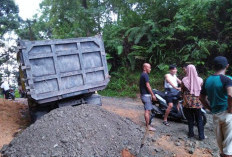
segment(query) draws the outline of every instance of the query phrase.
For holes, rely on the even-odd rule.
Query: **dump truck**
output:
[[[70,105],[75,106],[73,105],[86,104],[101,105],[101,97],[97,93],[97,91],[102,90],[106,87],[110,79],[107,66],[106,54],[101,36],[97,35],[98,36],[89,37],[66,39],[49,40],[37,41],[19,40],[18,45],[18,56],[20,76],[21,83],[27,95],[29,109],[32,121],[36,120],[53,109]]]

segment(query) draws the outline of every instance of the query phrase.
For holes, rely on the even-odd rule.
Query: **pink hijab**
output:
[[[184,85],[190,92],[190,94],[192,94],[196,96],[199,96],[200,95],[201,87],[201,86],[203,82],[202,78],[198,77],[198,75],[196,69],[194,65],[191,64],[187,66],[187,73],[186,77],[183,78],[182,81]]]

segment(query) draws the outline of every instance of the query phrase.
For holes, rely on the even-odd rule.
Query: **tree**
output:
[[[13,82],[15,81],[15,77],[17,72],[18,66],[16,62],[15,56],[16,50],[17,49],[16,46],[9,46],[11,47],[5,46],[2,50],[0,57],[0,63],[1,61],[0,70],[0,76],[4,78],[5,78],[5,80]]]
[[[7,47],[6,43],[5,45],[6,39],[2,38],[5,34],[18,28],[19,27],[19,23],[20,17],[19,19],[18,12],[19,12],[18,7],[13,0],[0,0],[0,44],[0,66],[1,70],[0,75],[1,78],[0,79],[2,79],[2,77],[6,77],[9,82],[9,78],[13,76],[12,73],[12,72],[16,69],[11,66],[8,65],[12,65],[14,66],[16,65],[15,56],[14,58],[15,51],[15,47]]]
[[[34,20],[30,21],[25,21],[20,28],[18,32],[20,37],[34,40],[41,39],[66,38],[71,38],[96,35],[98,33],[103,35],[106,52],[108,53],[109,62],[112,66],[113,71],[122,66],[132,69],[137,69],[144,62],[150,62],[152,65],[162,69],[168,64],[178,63],[180,65],[186,62],[190,62],[196,65],[203,67],[208,68],[213,57],[220,54],[232,58],[230,51],[232,47],[232,42],[231,38],[232,30],[232,10],[232,2],[229,0],[170,0],[86,0],[56,0],[43,0],[40,5],[42,14],[39,16],[35,16]]]
[[[15,3],[14,0],[0,0],[1,5],[0,6],[0,37],[2,38],[5,33],[12,30],[17,29],[19,25],[19,20],[18,11],[19,13],[18,7]]]
[[[54,38],[69,38],[74,37],[89,36],[97,34],[97,29],[98,27],[96,19],[95,21],[96,10],[89,3],[89,6],[86,0],[76,1],[78,0],[69,0],[65,1],[61,0],[55,1],[49,0],[45,0],[41,3],[42,17],[46,17],[45,18],[40,20],[40,22],[44,20],[48,23],[49,28],[52,28],[52,33],[51,37]]]

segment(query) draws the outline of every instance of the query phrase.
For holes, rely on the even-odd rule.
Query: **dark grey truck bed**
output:
[[[109,81],[109,77],[106,59],[106,55],[103,42],[100,36],[95,36],[93,37],[80,38],[70,39],[50,40],[40,41],[29,41],[21,40],[19,46],[19,51],[20,63],[24,76],[27,93],[33,99],[40,104],[58,100],[79,95],[96,91],[101,90],[105,88]]]
[[[36,121],[36,120],[53,109],[60,107],[72,105],[77,105],[85,103],[96,105],[101,105],[101,98],[98,94],[94,94],[96,91],[104,89],[107,85],[109,81],[109,77],[106,59],[106,55],[103,42],[100,36],[96,36],[92,37],[54,40],[36,41],[19,40],[19,46],[18,58],[20,65],[20,76],[22,84],[25,88],[27,95],[29,108],[32,122]]]

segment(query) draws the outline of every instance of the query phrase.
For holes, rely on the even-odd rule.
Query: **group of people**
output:
[[[199,140],[205,140],[203,119],[201,109],[203,107],[211,111],[213,115],[213,117],[217,142],[222,156],[227,157],[232,157],[232,77],[224,74],[229,66],[226,56],[219,56],[214,58],[213,64],[214,74],[210,76],[204,81],[199,77],[195,66],[191,64],[187,65],[183,67],[185,73],[185,77],[181,80],[176,76],[177,72],[177,68],[174,64],[169,66],[169,73],[165,75],[164,87],[165,89],[165,98],[168,105],[164,117],[163,123],[165,126],[169,126],[168,120],[168,116],[173,106],[173,102],[176,97],[182,96],[183,101],[184,113],[188,122],[188,137],[190,138],[194,137],[194,121],[196,121],[198,130],[198,134]],[[150,131],[155,131],[156,129],[149,125],[150,117],[150,113],[153,108],[152,101],[156,101],[156,97],[152,91],[149,81],[149,74],[151,70],[151,65],[148,63],[143,63],[143,71],[140,77],[140,87],[141,99],[144,105],[145,112],[144,115],[147,129]],[[177,109],[179,109],[179,104],[177,104]]]

